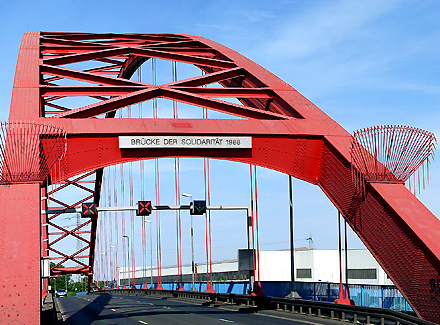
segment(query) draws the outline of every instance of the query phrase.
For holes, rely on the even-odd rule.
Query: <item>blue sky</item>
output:
[[[374,125],[400,124],[413,126],[432,131],[439,137],[440,103],[440,60],[438,51],[440,43],[440,3],[436,1],[378,1],[373,0],[297,1],[133,1],[129,2],[76,0],[72,1],[10,1],[2,3],[0,32],[2,73],[0,79],[0,120],[7,120],[16,61],[22,35],[27,30],[56,31],[151,33],[180,33],[198,35],[214,40],[239,52],[275,74],[298,90],[349,132]],[[305,239],[311,234],[316,248],[337,248],[336,210],[318,188],[295,180],[296,246],[307,246]],[[258,168],[262,249],[282,249],[288,247],[288,213],[287,176]],[[212,161],[213,204],[249,204],[248,166]],[[212,258],[217,259],[235,257],[237,249],[245,246],[244,219],[236,215],[216,216]],[[431,185],[418,197],[435,215],[440,216],[440,168],[437,160],[431,166]],[[182,191],[202,195],[201,184],[192,181],[202,170],[204,163],[184,160],[182,164]],[[172,215],[163,236],[169,239],[169,247],[165,248],[164,264],[175,264]],[[162,161],[164,180],[172,176],[172,161]],[[189,262],[189,234],[184,233],[184,262]],[[363,247],[352,233],[349,240],[350,247]],[[168,194],[164,193],[163,202],[174,200],[171,186]],[[203,262],[203,251],[195,254]],[[198,243],[203,248],[203,238],[197,237]],[[151,177],[146,186],[151,191]],[[203,233],[203,225],[196,232]],[[227,168],[229,177],[223,176]]]

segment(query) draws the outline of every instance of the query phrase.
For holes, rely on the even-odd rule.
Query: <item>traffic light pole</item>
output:
[[[191,241],[192,259],[192,284],[191,291],[196,291],[195,284],[195,270],[194,253],[194,242],[193,238],[194,233],[193,222],[193,214],[191,214]]]

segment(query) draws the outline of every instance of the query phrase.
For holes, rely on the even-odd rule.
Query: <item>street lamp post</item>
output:
[[[105,280],[106,276],[105,272],[105,268],[103,264],[102,266],[102,270],[103,280],[104,286],[104,290],[106,289]],[[105,260],[104,255],[105,255],[107,254],[103,252],[101,253],[102,257],[102,260]]]
[[[129,243],[130,239],[129,236],[125,235],[123,235],[123,238],[127,238],[128,248],[128,259],[127,263],[128,273],[128,286],[129,290],[131,286],[130,279],[130,269],[129,265],[130,261],[130,241]]]
[[[151,220],[144,220],[145,223],[149,223],[150,225],[150,282],[151,284],[150,289],[153,289],[153,255],[152,238],[152,224]]]
[[[192,286],[191,291],[196,291],[195,284],[195,269],[194,256],[194,252],[193,233],[194,235],[193,226],[193,216],[191,213],[191,240],[192,258]],[[192,195],[190,194],[182,193],[182,196],[191,198],[191,203],[189,204],[192,204]]]
[[[110,276],[111,280],[111,287],[113,290],[114,286],[114,280],[116,273],[115,264],[117,263],[113,263],[113,265],[111,265],[111,272]],[[113,255],[112,253],[113,249],[116,246],[111,245],[110,248],[110,254],[111,258],[109,259],[111,259]]]

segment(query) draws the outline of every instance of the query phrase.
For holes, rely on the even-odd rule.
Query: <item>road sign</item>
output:
[[[152,210],[152,208],[151,201],[138,201],[136,215],[139,216],[147,216],[151,214]]]
[[[202,215],[206,213],[206,201],[204,200],[194,200],[191,205],[190,210],[190,214],[193,215]]]
[[[96,204],[94,203],[82,203],[82,211],[81,216],[84,217],[88,217],[97,216],[97,211]]]

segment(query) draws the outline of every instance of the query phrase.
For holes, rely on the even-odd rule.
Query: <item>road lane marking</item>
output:
[[[139,322],[143,324],[148,324],[148,323],[141,320]]]
[[[229,323],[233,323],[234,321],[229,320],[225,319],[218,319],[221,321]]]

